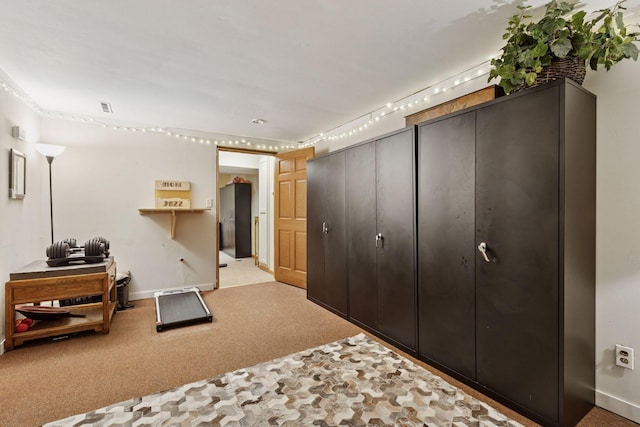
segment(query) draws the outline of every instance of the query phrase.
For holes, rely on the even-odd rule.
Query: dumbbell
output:
[[[105,258],[109,256],[109,241],[103,237],[95,237],[90,239],[81,247],[76,247],[76,239],[72,238],[68,238],[62,241],[56,242],[46,248],[46,254],[48,258],[47,263],[50,266],[55,266],[66,265],[73,261],[80,261],[90,263],[102,262]],[[84,248],[84,254],[81,253]]]
[[[77,246],[77,240],[74,238],[67,238],[62,241],[68,243],[71,253],[81,252],[84,248],[85,252],[85,255],[90,256],[101,255],[99,254],[104,253],[105,257],[109,257],[109,253],[110,243],[106,238],[99,236],[93,238],[86,242],[84,246]],[[99,251],[98,247],[96,247],[93,243],[89,253],[86,253],[86,248],[88,241],[96,240],[104,244],[104,251]]]

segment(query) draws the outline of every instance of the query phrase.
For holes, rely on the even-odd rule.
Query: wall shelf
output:
[[[191,213],[194,214],[201,213],[205,211],[211,210],[211,208],[201,208],[193,209],[187,208],[177,209],[155,208],[145,208],[141,209],[138,209],[140,215],[157,214],[171,214],[170,237],[172,239],[174,239],[177,220],[177,214]]]

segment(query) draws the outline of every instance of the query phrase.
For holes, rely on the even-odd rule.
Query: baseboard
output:
[[[136,300],[153,298],[155,292],[181,289],[187,287],[191,287],[195,286],[201,291],[209,291],[214,290],[214,283],[203,284],[190,286],[184,286],[152,290],[148,291],[129,293],[129,300]]]
[[[260,269],[270,274],[274,275],[274,272],[269,269],[268,265],[261,263],[259,263],[258,266]]]
[[[640,424],[640,406],[623,400],[619,398],[600,391],[596,390],[596,405],[602,408],[626,418]]]

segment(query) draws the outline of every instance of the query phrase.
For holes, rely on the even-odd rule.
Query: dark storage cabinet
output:
[[[343,317],[347,316],[348,303],[346,242],[345,237],[345,151],[307,161],[307,201],[308,205],[307,232],[307,254],[309,261],[307,269],[307,290],[309,299],[330,309]]]
[[[349,287],[349,319],[377,333],[406,350],[413,352],[417,351],[416,320],[415,190],[415,128],[411,127],[346,150],[347,172],[346,188],[347,202],[348,279]]]
[[[475,133],[476,113],[470,112],[419,127],[419,157],[418,238],[419,268],[420,352],[422,356],[446,366],[460,375],[475,380],[475,257],[474,233],[475,217]]]
[[[545,425],[574,425],[593,407],[595,377],[595,97],[569,81],[559,81],[547,86],[507,97],[467,111],[423,124],[419,129],[419,303],[420,357],[474,385]]]
[[[223,252],[235,258],[251,257],[251,183],[232,183],[220,188],[221,244]]]
[[[308,190],[309,261],[308,297],[359,325],[546,426],[574,426],[593,406],[595,398],[595,97],[569,80],[560,80],[542,87],[527,90],[368,141],[310,162]]]

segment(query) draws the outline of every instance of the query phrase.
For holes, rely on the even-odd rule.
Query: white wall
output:
[[[191,207],[205,208],[205,199],[216,199],[216,146],[177,140],[160,133],[115,130],[95,125],[55,119],[42,119],[42,142],[66,146],[66,151],[53,161],[53,177],[55,241],[74,236],[80,244],[97,235],[108,238],[119,272],[131,270],[132,280],[128,290],[130,299],[152,297],[154,291],[187,286],[198,286],[203,290],[212,289],[215,282],[217,242],[215,209],[199,214],[178,214],[175,239],[170,239],[170,214],[139,215],[138,208],[154,208],[154,181],[158,179],[191,181]]]
[[[21,141],[11,136],[11,126],[18,125],[27,130],[27,139],[38,140],[40,132],[40,118],[19,100],[5,91],[0,91],[0,171],[0,242],[0,280],[2,284],[0,295],[0,321],[2,328],[0,332],[0,343],[4,343],[5,334],[4,319],[4,283],[9,280],[9,273],[39,258],[44,258],[46,245],[48,241],[48,195],[42,185],[42,181],[47,174],[47,164],[45,158],[35,151],[33,144],[27,141]],[[24,199],[9,199],[9,175],[8,171],[9,159],[9,152],[12,147],[26,155],[26,195]],[[4,346],[0,344],[0,355]]]
[[[596,376],[597,404],[603,407],[640,423],[640,206],[640,166],[640,140],[638,128],[640,91],[640,63],[628,61],[618,64],[609,72],[588,73],[584,86],[598,96],[597,121],[597,200],[596,313]],[[635,349],[635,371],[624,369],[614,365],[614,349],[616,343],[628,345]]]
[[[262,184],[259,190],[259,197],[258,208],[260,227],[260,232],[259,263],[267,267],[270,271],[274,271],[274,220],[274,187],[275,156],[260,156],[259,163],[259,177]]]

